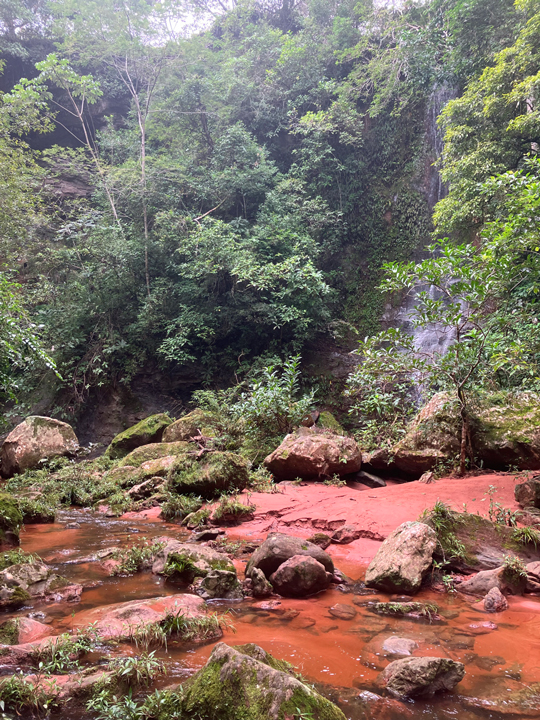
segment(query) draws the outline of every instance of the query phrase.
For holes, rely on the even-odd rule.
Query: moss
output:
[[[17,548],[0,554],[0,572],[13,565],[24,564],[28,564],[36,562],[42,562],[42,559],[38,555],[34,554],[26,553],[19,548]]]
[[[249,480],[248,462],[239,455],[229,452],[211,452],[199,457],[181,457],[169,474],[169,482],[172,489],[179,494],[193,494],[200,495],[205,498],[211,498],[220,493],[235,490],[241,491],[247,487]]]
[[[333,414],[328,411],[322,411],[319,417],[317,422],[317,426],[326,429],[330,430],[336,434],[341,435],[345,435],[345,431],[340,424],[336,419]]]
[[[117,459],[123,457],[132,450],[140,446],[153,442],[157,442],[161,441],[164,431],[172,422],[171,418],[165,414],[156,414],[142,420],[138,423],[114,437],[107,450],[106,453],[111,459]]]
[[[197,408],[173,423],[167,428],[163,436],[163,442],[187,441],[196,436],[201,435],[205,437],[216,437],[219,433],[219,421],[217,417],[211,413]]]
[[[18,643],[19,633],[19,620],[15,618],[6,621],[0,624],[0,644],[7,645],[14,645]]]
[[[19,530],[23,522],[23,516],[20,510],[17,500],[12,496],[5,493],[0,493],[0,542],[9,545],[18,544],[18,536]],[[12,537],[8,539],[7,533],[12,534]]]
[[[25,590],[19,586],[14,588],[13,593],[9,599],[8,604],[14,607],[19,607],[23,605],[31,599],[30,594]]]
[[[141,446],[133,450],[129,453],[118,463],[118,467],[128,466],[139,467],[145,462],[169,456],[178,455],[188,452],[191,446],[186,442],[171,442],[169,443],[152,443]]]

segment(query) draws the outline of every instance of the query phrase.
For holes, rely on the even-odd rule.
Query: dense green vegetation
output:
[[[17,0],[0,5],[0,45],[4,60],[4,91],[0,105],[1,198],[0,215],[2,331],[0,335],[0,390],[27,398],[40,384],[55,385],[55,413],[76,416],[96,388],[129,382],[139,373],[160,367],[171,373],[187,368],[201,381],[226,382],[274,359],[290,357],[318,338],[350,350],[354,336],[378,331],[385,299],[380,285],[383,263],[407,261],[430,240],[434,202],[436,230],[464,243],[481,234],[489,240],[494,261],[504,253],[527,270],[512,293],[526,303],[528,323],[536,322],[538,165],[535,159],[539,143],[538,87],[540,16],[534,2],[525,0],[432,0],[387,7],[349,0],[311,0],[306,3],[239,0],[226,10],[207,0],[130,1]],[[435,118],[451,97],[438,123],[446,138],[440,167],[450,192],[444,200],[433,165],[440,150]]]

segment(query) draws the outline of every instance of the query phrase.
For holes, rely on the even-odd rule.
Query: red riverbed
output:
[[[368,609],[367,602],[388,597],[383,595],[355,596],[332,589],[309,599],[279,599],[275,607],[251,600],[240,603],[213,602],[217,612],[228,611],[236,632],[226,628],[224,640],[232,645],[255,641],[277,657],[293,662],[306,677],[324,685],[332,700],[341,699],[341,706],[349,720],[397,720],[406,716],[431,720],[456,717],[467,720],[479,717],[462,696],[490,699],[540,682],[540,597],[510,598],[510,610],[497,615],[486,615],[477,604],[460,596],[421,591],[416,599],[437,604],[444,619],[442,626],[377,616]],[[495,486],[494,501],[515,510],[513,487],[521,478],[501,473],[460,479],[446,478],[427,485],[415,482],[372,490],[359,485],[340,487],[311,483],[279,485],[277,493],[248,493],[250,502],[256,505],[254,520],[226,530],[229,539],[263,540],[270,531],[282,531],[304,538],[316,531],[332,531],[345,524],[355,525],[365,536],[348,545],[331,545],[328,550],[338,568],[355,580],[363,579],[366,567],[384,538],[403,521],[414,519],[440,499],[460,511],[465,503],[468,511],[488,516],[490,486]],[[36,552],[55,566],[60,573],[86,585],[80,604],[37,605],[32,609],[43,612],[54,633],[68,629],[91,608],[113,603],[177,593],[179,589],[145,572],[130,578],[107,578],[93,558],[100,549],[166,534],[185,539],[186,533],[181,527],[159,521],[156,510],[144,515],[132,513],[114,520],[90,513],[72,511],[63,515],[61,524],[28,526],[22,537],[23,550]],[[393,635],[412,639],[419,645],[412,654],[444,656],[466,663],[466,677],[454,692],[440,697],[433,702],[399,703],[387,700],[378,701],[363,695],[377,690],[376,677],[391,659],[383,649],[384,640]],[[188,649],[173,642],[158,654],[166,661],[168,673],[159,684],[166,685],[189,676],[204,664],[214,645]],[[353,607],[357,615],[349,620],[335,619],[329,609],[338,602]],[[73,530],[64,529],[65,522],[79,520],[81,528]],[[64,719],[81,717],[71,711]],[[492,712],[486,717],[501,718],[500,714]],[[244,564],[236,562],[241,576]]]

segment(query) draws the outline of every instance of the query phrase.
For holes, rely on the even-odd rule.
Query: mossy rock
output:
[[[305,717],[311,720],[346,720],[339,708],[294,676],[289,665],[274,658],[261,648],[253,644],[233,647],[220,642],[214,649],[206,665],[183,685],[178,707],[182,720],[195,717],[201,720],[286,720],[290,718]],[[164,715],[159,720],[166,720]]]
[[[173,421],[167,414],[162,413],[148,417],[114,437],[106,452],[109,457],[113,459],[118,459],[123,457],[136,448],[151,443],[161,442],[164,431]]]
[[[13,547],[19,545],[19,532],[20,528],[23,523],[23,517],[17,499],[10,495],[5,493],[0,493],[0,549],[8,547]]]
[[[170,443],[170,442],[187,441],[194,437],[201,435],[208,437],[215,437],[219,434],[218,427],[219,424],[217,418],[211,413],[198,409],[196,409],[189,413],[168,426],[163,435],[163,442]]]
[[[0,644],[5,645],[14,645],[18,643],[19,635],[19,622],[17,618],[12,618],[0,624]]]
[[[317,426],[323,429],[326,429],[331,431],[338,435],[346,435],[344,430],[333,414],[328,411],[322,411],[319,416],[317,422]]]
[[[209,452],[199,458],[191,456],[179,457],[169,474],[170,487],[178,494],[192,494],[199,495],[205,498],[211,498],[222,492],[232,491],[240,491],[246,488],[249,481],[249,473],[247,461],[239,455],[229,452]]]
[[[181,442],[172,442],[152,443],[141,446],[133,450],[128,454],[118,463],[118,467],[128,466],[139,467],[145,462],[168,456],[173,456],[182,454],[188,452],[192,447],[189,443],[180,441]]]

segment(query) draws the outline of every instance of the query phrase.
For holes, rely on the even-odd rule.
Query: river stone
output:
[[[142,420],[138,423],[115,436],[107,449],[106,454],[112,459],[118,459],[123,457],[136,448],[152,443],[159,443],[162,439],[165,428],[171,424],[173,420],[167,415],[162,413],[150,416]]]
[[[12,607],[19,606],[32,597],[58,596],[58,599],[64,599],[75,600],[79,598],[82,591],[81,585],[70,585],[69,581],[62,577],[55,574],[49,566],[41,562],[15,564],[0,572],[0,607]]]
[[[418,643],[411,639],[395,636],[393,636],[386,639],[383,644],[383,650],[392,655],[397,655],[410,656],[414,650],[418,648]]]
[[[430,657],[411,657],[392,661],[381,674],[380,679],[386,690],[396,697],[402,698],[413,697],[431,697],[437,692],[444,690],[451,690],[463,679],[465,672],[463,664],[446,658]]]
[[[170,456],[176,456],[186,453],[191,449],[189,443],[185,442],[175,442],[167,443],[163,442],[161,443],[149,443],[137,448],[130,452],[118,463],[118,467],[129,466],[140,467],[146,462]]]
[[[508,576],[503,566],[489,570],[481,571],[459,584],[458,588],[460,592],[474,595],[483,596],[487,594],[492,588],[496,588],[507,594],[521,594],[524,590],[526,586],[526,578],[520,580]]]
[[[357,614],[356,610],[350,605],[347,605],[343,603],[337,603],[337,604],[329,608],[329,614],[334,617],[339,619],[346,620],[351,620],[355,618]]]
[[[323,550],[326,550],[332,542],[332,538],[328,535],[324,533],[320,532],[321,533],[316,533],[308,538],[307,537],[307,541],[314,544],[318,546]]]
[[[540,478],[534,477],[525,482],[517,484],[514,489],[514,493],[516,501],[521,507],[529,507],[540,508]]]
[[[243,594],[241,586],[237,578],[236,572],[224,570],[212,570],[203,578],[197,581],[195,585],[195,592],[201,597],[205,599],[214,599],[243,600]]]
[[[540,714],[540,682],[535,682],[517,690],[506,691],[498,697],[478,698],[461,697],[460,700],[466,707],[481,711],[487,717],[509,716],[517,720],[521,720],[528,717],[538,718]]]
[[[334,574],[334,566],[331,557],[318,546],[308,541],[281,533],[271,533],[260,547],[253,554],[246,567],[246,577],[250,577],[253,568],[260,568],[267,578],[275,572],[281,564],[294,556],[300,555],[312,557],[324,566],[326,572]]]
[[[386,483],[385,480],[371,473],[362,470],[347,476],[345,480],[352,482],[356,482],[366,486],[372,489],[386,487]]]
[[[527,577],[525,592],[540,592],[540,561],[534,561],[526,565]]]
[[[278,568],[269,578],[275,592],[285,597],[303,597],[314,594],[328,587],[332,576],[327,572],[322,564],[310,556],[298,555],[292,557],[281,564]]]
[[[493,587],[485,596],[483,601],[484,611],[491,613],[497,613],[508,609],[508,603],[504,595],[503,595],[498,587]]]
[[[332,534],[332,542],[339,544],[348,544],[358,539],[362,536],[362,531],[352,525],[344,525]]]
[[[162,574],[189,584],[197,577],[204,577],[215,570],[224,570],[232,573],[236,576],[236,571],[233,564],[226,555],[206,546],[190,543],[182,543],[170,537],[157,538],[154,542],[165,542],[164,546],[155,556],[152,568],[153,574]]]
[[[318,432],[307,428],[301,428],[295,433],[286,436],[280,446],[264,460],[264,464],[277,480],[293,480],[297,478],[305,479],[347,475],[361,469],[362,455],[355,441],[348,437]]]
[[[163,442],[188,441],[197,436],[211,437],[215,437],[217,433],[215,428],[216,420],[212,414],[199,409],[195,409],[168,426],[163,435]]]
[[[267,597],[273,594],[273,588],[266,578],[263,572],[258,568],[253,568],[251,572],[252,593],[254,597]]]
[[[261,648],[252,644],[232,647],[220,642],[214,649],[206,665],[191,678],[182,684],[177,707],[182,717],[220,718],[230,720],[277,720],[296,717],[308,717],[312,720],[346,720],[341,710],[310,687],[301,682],[291,674],[293,670],[289,664],[275,659]]]
[[[422,522],[410,521],[404,523],[394,530],[382,544],[366,571],[365,584],[387,592],[413,593],[419,590],[423,579],[431,564],[433,553],[436,549],[437,541],[436,535],[432,528]]]
[[[0,472],[4,478],[9,478],[26,470],[38,467],[41,461],[60,456],[67,456],[74,455],[79,448],[79,442],[72,428],[69,424],[48,417],[34,416],[29,416],[8,435],[0,450]]]

